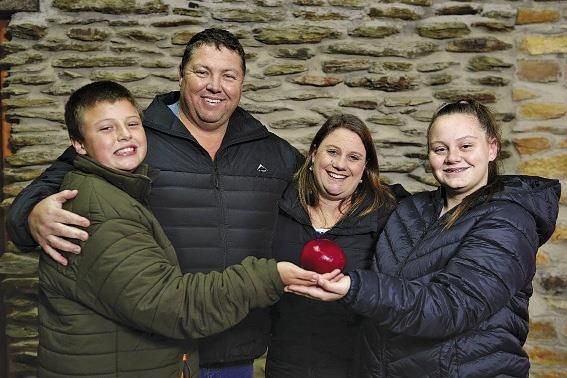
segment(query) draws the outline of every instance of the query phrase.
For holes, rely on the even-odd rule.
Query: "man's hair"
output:
[[[65,106],[65,121],[70,139],[76,141],[82,142],[84,138],[81,132],[81,127],[83,120],[83,116],[86,111],[101,102],[106,102],[113,103],[120,100],[124,100],[128,101],[137,109],[139,109],[134,98],[128,89],[118,83],[111,81],[98,81],[86,85],[73,92],[69,98]]]
[[[238,39],[231,32],[217,28],[208,28],[194,35],[190,40],[186,46],[179,69],[180,71],[180,75],[182,78],[185,67],[190,60],[194,51],[201,46],[213,46],[220,50],[222,47],[235,52],[240,56],[243,73],[245,76],[246,70],[245,53],[243,48]]]

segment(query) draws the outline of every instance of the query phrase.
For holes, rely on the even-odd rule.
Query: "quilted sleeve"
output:
[[[117,217],[100,224],[82,248],[77,284],[77,298],[84,304],[100,314],[137,329],[173,338],[194,338],[207,336],[224,330],[236,324],[244,318],[252,308],[269,306],[277,300],[283,291],[283,285],[278,274],[275,261],[262,259],[250,258],[221,272],[189,274],[182,275],[178,267],[170,262],[163,251],[156,243],[150,231],[139,222]]]
[[[469,330],[500,310],[510,301],[512,297],[530,282],[535,272],[535,257],[538,246],[538,237],[533,217],[520,206],[512,204],[503,205],[476,223],[459,244],[457,253],[449,260],[444,268],[433,275],[430,280],[406,280],[381,273],[366,271],[357,271],[353,279],[359,289],[349,295],[349,305],[355,311],[365,316],[374,318],[382,326],[394,332],[408,335],[435,338],[443,338]]]

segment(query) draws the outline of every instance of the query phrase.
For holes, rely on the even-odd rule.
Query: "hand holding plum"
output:
[[[290,262],[278,262],[277,267],[280,277],[282,281],[285,286],[292,285],[302,286],[309,285],[316,285],[320,275],[314,272],[303,269],[294,264]]]

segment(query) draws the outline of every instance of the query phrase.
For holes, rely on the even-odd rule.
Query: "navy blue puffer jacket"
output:
[[[486,377],[503,376],[528,377],[529,358],[522,347],[528,334],[528,302],[533,290],[531,282],[535,272],[535,258],[537,250],[552,234],[557,216],[560,187],[558,181],[524,176],[500,176],[496,183],[501,189],[488,198],[480,200],[449,229],[444,229],[444,221],[450,212],[439,218],[443,203],[442,190],[417,194],[402,202],[390,218],[377,244],[374,271],[357,271],[351,274],[352,286],[344,300],[355,312],[370,318],[366,323],[360,350],[357,377]]]

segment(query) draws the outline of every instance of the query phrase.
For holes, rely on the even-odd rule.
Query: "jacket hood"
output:
[[[168,106],[176,102],[180,99],[180,91],[176,91],[156,96],[152,102],[144,112],[144,125],[149,128],[175,136],[190,139],[196,141],[192,135],[187,130],[183,124]],[[226,134],[223,140],[221,148],[227,145],[261,138],[269,136],[269,132],[265,126],[238,106],[229,119],[229,123]]]
[[[540,246],[548,240],[554,231],[558,213],[559,201],[561,190],[561,186],[558,180],[544,178],[532,176],[499,176],[497,182],[503,186],[501,191],[494,194],[491,200],[506,200],[518,204],[532,215],[536,223]]]

